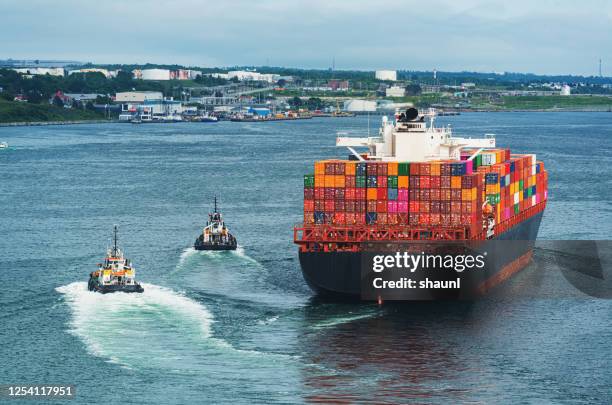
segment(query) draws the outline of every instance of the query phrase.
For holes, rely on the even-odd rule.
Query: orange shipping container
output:
[[[345,174],[354,176],[356,173],[356,162],[348,161],[350,162],[346,162],[345,167]]]
[[[451,176],[451,188],[454,189],[461,189],[461,176]]]
[[[329,187],[331,188],[335,187],[335,175],[325,175],[325,187]]]
[[[408,188],[409,182],[409,176],[398,176],[398,188]]]
[[[335,179],[334,187],[338,188],[341,187],[345,187],[345,176],[343,175],[337,175],[336,174]]]
[[[398,174],[398,163],[396,162],[389,162],[387,168],[388,173],[386,173],[390,176],[397,176]]]
[[[367,200],[377,200],[377,189],[375,188],[368,188],[367,191]]]

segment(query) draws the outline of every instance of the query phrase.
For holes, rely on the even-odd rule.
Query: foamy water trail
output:
[[[239,245],[236,250],[230,251],[200,251],[196,250],[192,247],[187,248],[182,251],[175,269],[172,273],[175,273],[189,266],[202,258],[206,258],[218,261],[230,259],[240,260],[263,269],[263,266],[255,259],[247,255],[243,247]]]
[[[260,358],[291,359],[291,356],[247,350],[236,349],[229,343],[212,335],[213,316],[205,306],[185,296],[164,287],[143,283],[145,292],[141,294],[114,293],[105,295],[88,291],[85,282],[75,282],[55,289],[61,294],[71,310],[72,316],[69,322],[69,332],[80,338],[91,354],[126,367],[140,369],[158,368],[178,372],[197,372],[211,367],[243,362],[249,358]]]
[[[346,315],[332,318],[321,321],[310,326],[314,329],[321,329],[335,326],[343,324],[352,322],[358,320],[372,318],[379,316],[381,313],[381,311],[377,309],[369,309],[360,313],[350,313]]]

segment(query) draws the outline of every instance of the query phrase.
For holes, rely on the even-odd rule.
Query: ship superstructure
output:
[[[113,235],[113,244],[111,248],[107,249],[107,253],[103,262],[99,264],[98,270],[91,273],[88,284],[88,290],[102,293],[123,292],[133,292],[142,293],[144,290],[140,284],[136,282],[135,275],[135,269],[130,260],[124,257],[124,253],[118,246],[118,229],[115,225]]]

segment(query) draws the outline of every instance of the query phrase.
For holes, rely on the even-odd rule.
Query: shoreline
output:
[[[89,124],[114,123],[120,122],[117,120],[74,120],[70,121],[33,121],[11,122],[0,122],[0,127],[7,127],[30,126],[36,126],[59,125],[66,125]]]

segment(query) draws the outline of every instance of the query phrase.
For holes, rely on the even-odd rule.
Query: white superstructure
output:
[[[337,137],[336,146],[344,146],[349,148],[358,158],[363,159],[352,147],[367,147],[369,151],[368,160],[392,161],[423,162],[433,160],[460,160],[460,150],[467,147],[476,148],[495,148],[495,139],[493,135],[487,135],[483,138],[465,138],[453,137],[450,126],[438,128],[434,126],[435,110],[430,109],[423,113],[419,113],[416,109],[410,108],[404,113],[396,113],[394,122],[389,121],[386,116],[382,118],[382,123],[378,136],[362,138],[344,137]]]

